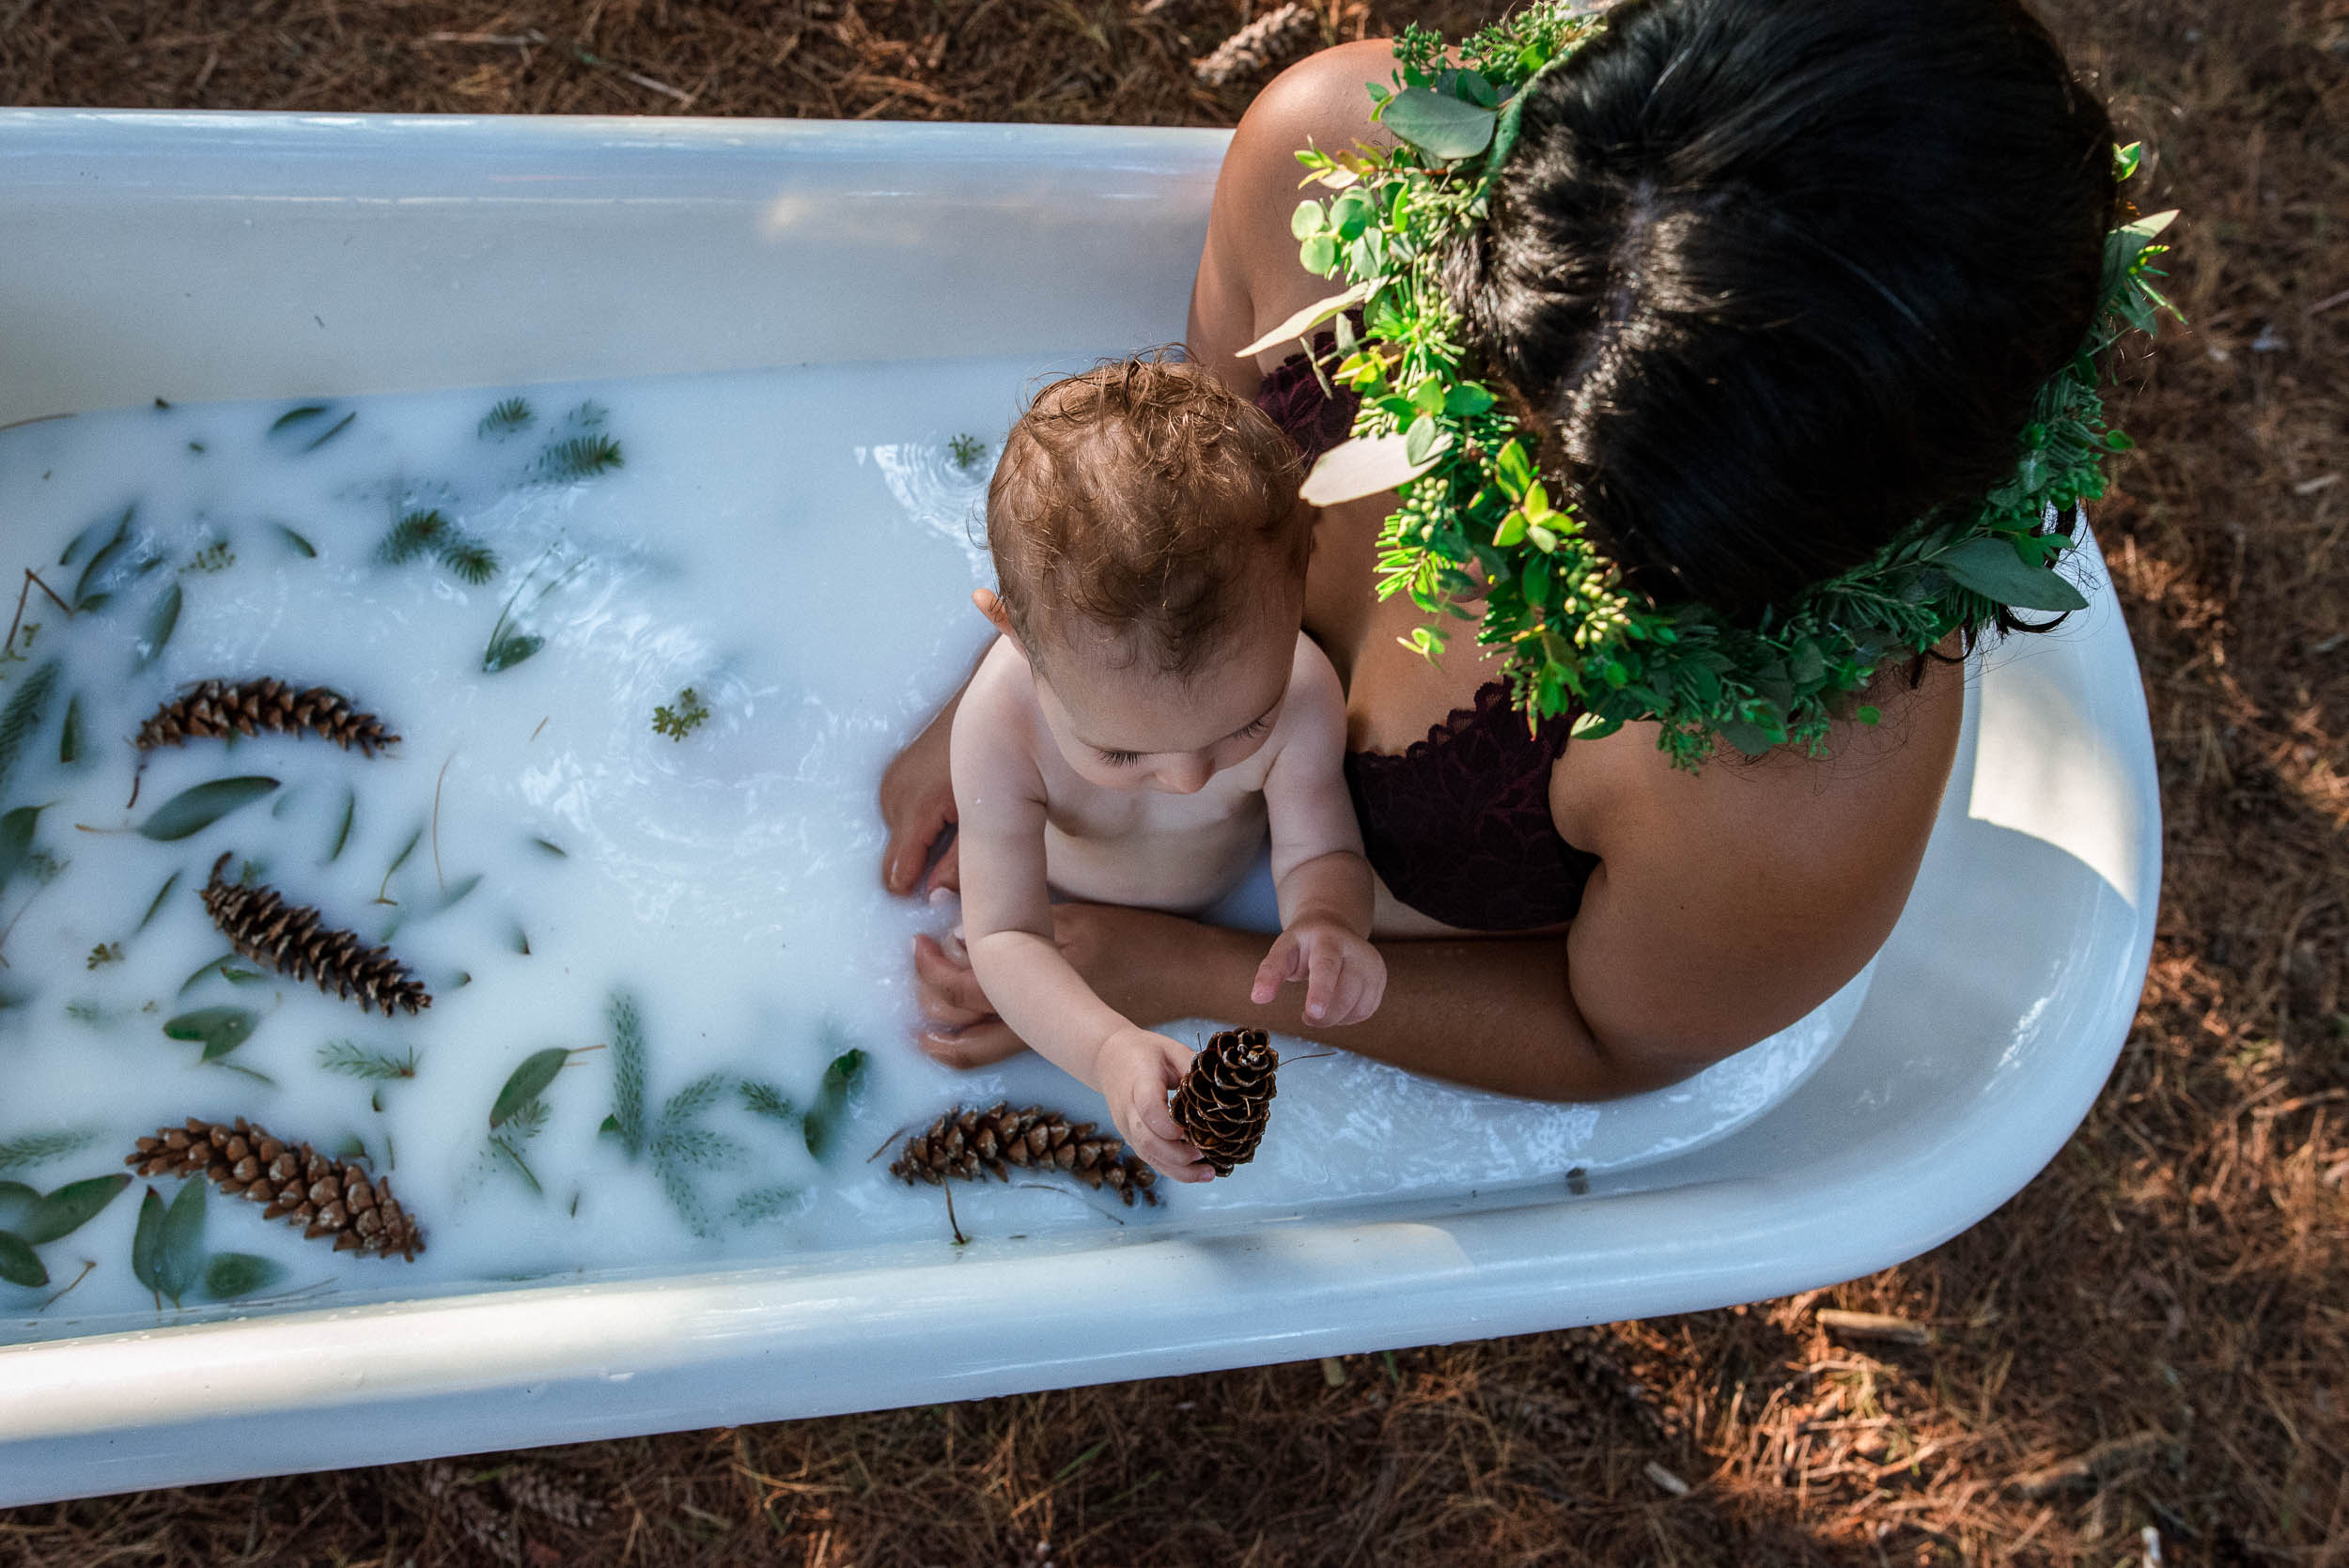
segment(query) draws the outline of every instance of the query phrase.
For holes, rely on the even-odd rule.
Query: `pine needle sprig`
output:
[[[780,1122],[790,1122],[796,1117],[796,1109],[792,1101],[774,1084],[766,1081],[745,1079],[739,1085],[741,1103],[744,1110],[756,1116]]]
[[[539,477],[553,484],[585,481],[623,466],[623,457],[618,442],[608,434],[580,435],[552,444],[541,454],[537,466]]]
[[[642,1152],[646,1138],[646,1054],[641,1015],[633,999],[625,993],[614,993],[609,1004],[608,1016],[613,1034],[613,1059],[614,1065],[614,1129],[630,1159]]]
[[[396,1057],[387,1051],[366,1048],[348,1038],[330,1041],[320,1048],[319,1062],[321,1069],[362,1079],[386,1081],[415,1078],[418,1065],[417,1051],[412,1046],[402,1057]]]
[[[26,1134],[0,1141],[0,1171],[35,1165],[80,1151],[97,1141],[98,1134],[86,1130],[62,1130]]]
[[[504,440],[526,428],[535,420],[535,412],[526,399],[517,396],[500,401],[477,425],[476,433],[480,440]]]
[[[41,726],[47,705],[62,674],[61,660],[51,660],[33,671],[0,710],[0,790],[5,790],[22,750]]]
[[[440,552],[440,561],[459,579],[473,586],[486,585],[496,574],[499,561],[492,551],[479,541],[468,536],[461,536],[445,542]]]
[[[387,565],[404,565],[437,549],[451,525],[438,508],[410,512],[398,519],[378,546],[378,559]]]

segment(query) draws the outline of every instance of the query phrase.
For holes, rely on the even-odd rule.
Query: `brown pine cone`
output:
[[[294,978],[311,980],[323,991],[381,1010],[387,1018],[402,1006],[412,1015],[431,1004],[431,996],[382,945],[366,949],[354,933],[324,925],[318,908],[288,905],[280,894],[265,884],[247,886],[224,880],[222,873],[233,855],[225,852],[216,862],[202,895],[207,911],[238,953]]]
[[[925,1181],[937,1186],[948,1179],[980,1179],[988,1172],[1008,1182],[1011,1168],[1066,1172],[1092,1188],[1112,1188],[1130,1207],[1138,1191],[1152,1205],[1159,1202],[1153,1189],[1158,1173],[1112,1135],[1095,1136],[1095,1123],[1070,1123],[1065,1115],[1036,1107],[1014,1109],[1000,1101],[985,1110],[953,1108],[922,1132],[912,1135],[889,1172],[906,1182]]]
[[[1228,1176],[1237,1165],[1252,1160],[1267,1126],[1280,1056],[1264,1030],[1236,1030],[1217,1032],[1198,1054],[1174,1096],[1171,1109],[1174,1119],[1206,1158],[1218,1176]]]
[[[278,679],[267,677],[233,684],[211,678],[197,683],[160,706],[138,730],[133,745],[140,751],[184,744],[190,738],[225,737],[234,732],[250,737],[262,731],[285,734],[311,733],[372,758],[375,750],[399,741],[374,714],[357,711],[344,696],[321,686],[300,691]]]
[[[1196,79],[1207,86],[1221,87],[1300,54],[1321,38],[1321,23],[1307,7],[1290,0],[1236,31],[1208,54],[1191,62]]]
[[[142,1175],[205,1176],[224,1192],[268,1204],[263,1217],[305,1226],[305,1238],[334,1236],[334,1250],[355,1250],[412,1260],[425,1245],[417,1225],[394,1198],[387,1176],[371,1176],[362,1163],[332,1160],[306,1143],[288,1144],[240,1117],[230,1126],[189,1118],[182,1128],[166,1127],[137,1141],[137,1151],[125,1160]]]

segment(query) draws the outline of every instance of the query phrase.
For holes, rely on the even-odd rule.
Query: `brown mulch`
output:
[[[2153,1562],[2349,1565],[2349,0],[2046,0],[2045,12],[2152,153],[2139,204],[2186,209],[2170,281],[2189,321],[2135,371],[2120,411],[2139,442],[2097,522],[2141,658],[2161,763],[2168,857],[2160,933],[2139,1021],[2098,1108],[2045,1174],[1971,1233],[1883,1275],[1794,1299],[1610,1327],[1031,1396],[0,1511],[0,1565],[520,1562],[1032,1564]],[[1254,14],[1244,0],[0,0],[0,103],[191,108],[754,115],[1230,124],[1262,76],[1206,90],[1188,67]],[[1320,0],[1328,39],[1475,18],[1481,8]]]

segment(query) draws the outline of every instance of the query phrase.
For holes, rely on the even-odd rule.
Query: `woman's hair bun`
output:
[[[2108,116],[2018,0],[1626,0],[1595,40],[1529,87],[1521,137],[1495,189],[1490,218],[1446,256],[1444,279],[1492,373],[1507,386],[1591,530],[1646,593],[1745,616],[1872,556],[1909,524],[1945,505],[1973,506],[2011,471],[2034,393],[2083,343],[2098,299],[2102,243],[2117,206]]]

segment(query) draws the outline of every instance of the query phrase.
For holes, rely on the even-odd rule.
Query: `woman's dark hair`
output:
[[[2117,208],[2109,121],[2040,23],[2015,0],[1626,0],[1590,46],[1530,87],[1521,137],[1495,189],[1491,219],[1446,258],[1445,283],[1495,372],[1542,435],[1543,465],[1563,482],[1593,532],[1643,590],[1664,600],[1694,599],[1743,619],[1869,557],[1909,525],[1943,507],[1971,507],[2014,469],[2034,391],[2082,345],[2097,303],[2103,238]]]

